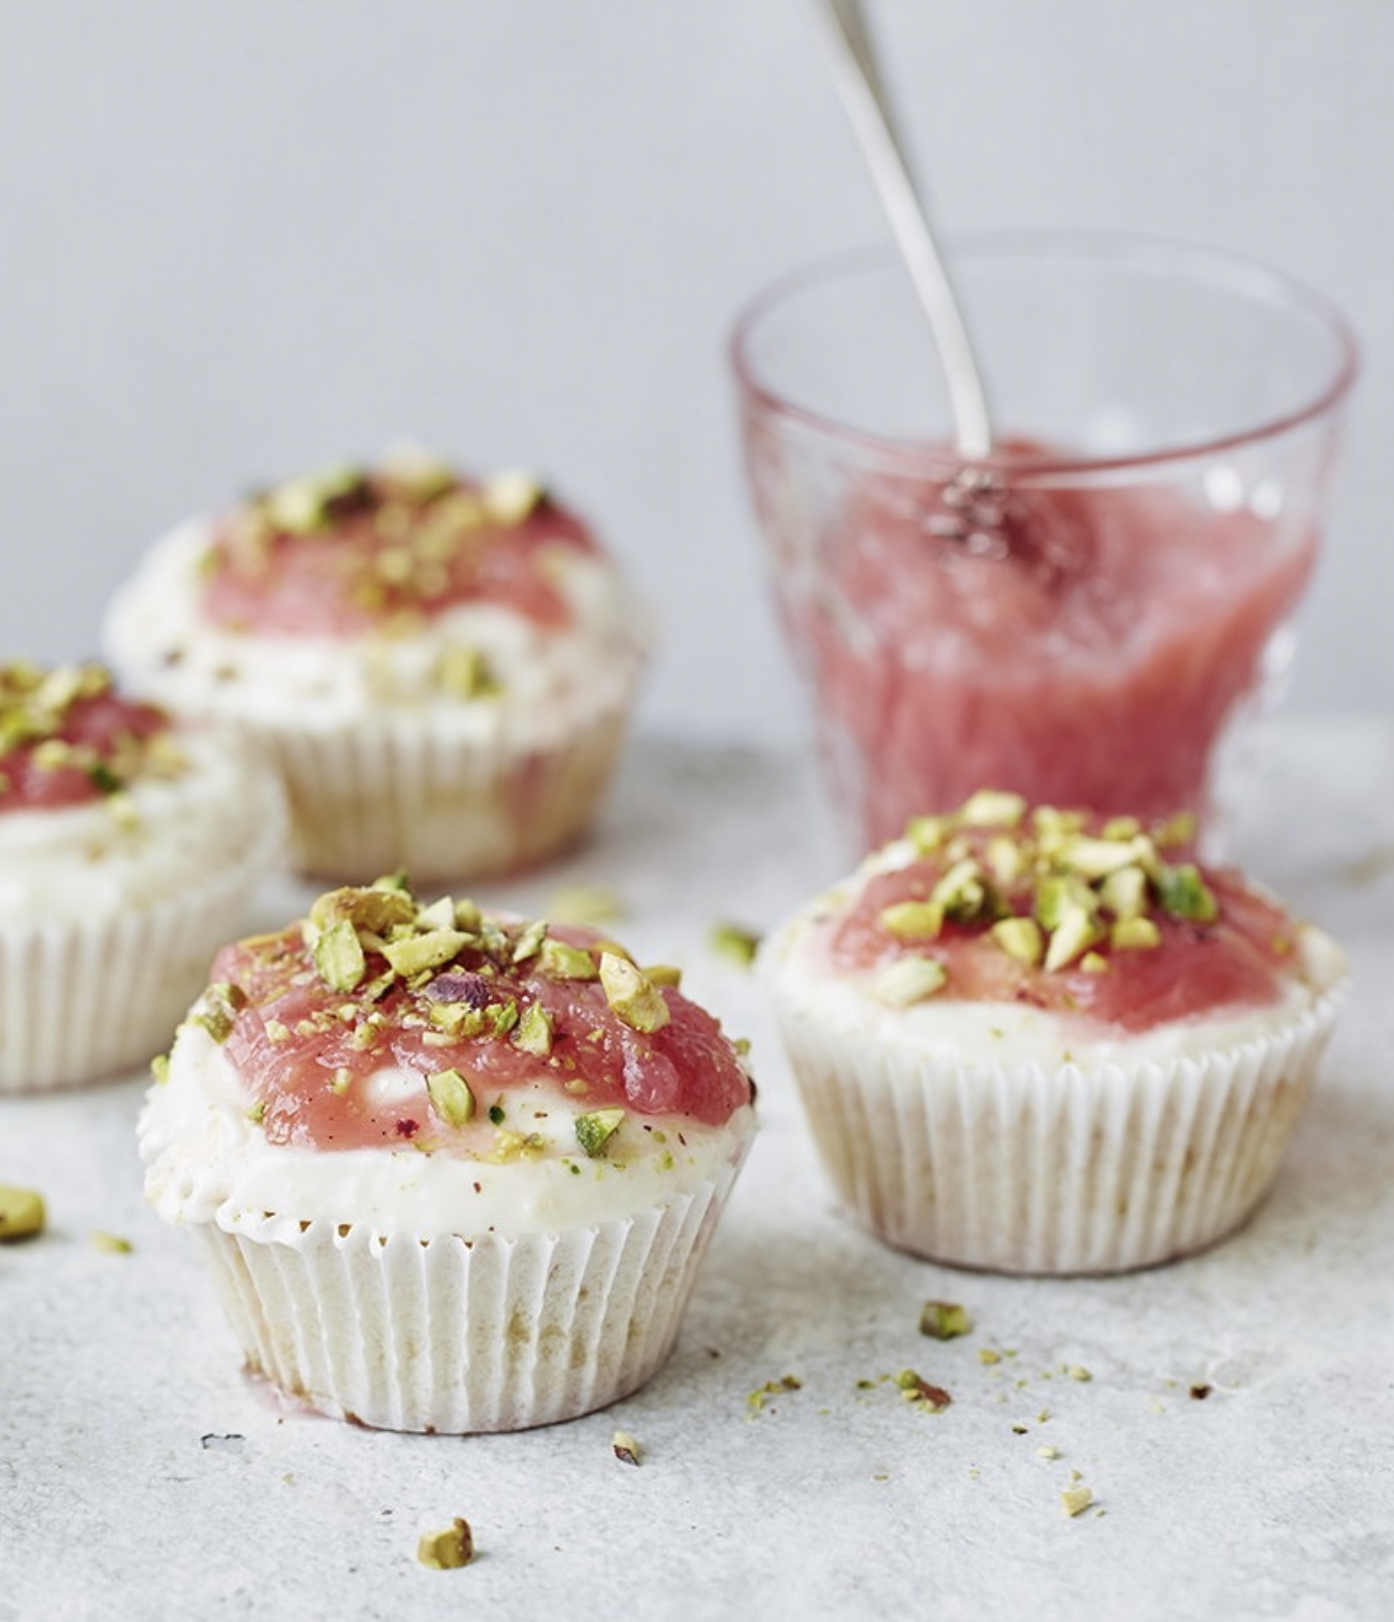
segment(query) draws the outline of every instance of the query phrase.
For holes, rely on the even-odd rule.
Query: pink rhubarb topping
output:
[[[1249,888],[1235,871],[1201,868],[1190,857],[1188,818],[1144,830],[1132,819],[1101,820],[1047,809],[1028,817],[1014,795],[976,795],[958,815],[912,822],[909,836],[922,850],[908,865],[870,875],[850,905],[822,919],[819,933],[829,962],[841,973],[871,973],[890,1002],[903,1005],[929,998],[1025,1004],[1120,1032],[1140,1032],[1171,1020],[1272,1003],[1297,969],[1298,929],[1280,906]],[[1005,820],[980,819],[973,808],[996,803]],[[899,967],[908,960],[940,966],[919,972]]]
[[[309,924],[224,947],[196,1019],[227,1046],[270,1142],[331,1150],[406,1144],[489,1155],[503,1132],[525,1136],[532,1127],[539,1081],[583,1112],[622,1110],[648,1117],[683,1116],[708,1125],[722,1125],[752,1094],[737,1051],[716,1020],[668,985],[653,983],[614,945],[591,931],[488,917],[468,902],[421,908],[404,889],[384,888],[333,891],[316,902]],[[394,1066],[419,1078],[420,1088],[376,1089],[369,1078]]]
[[[67,808],[114,795],[140,774],[167,775],[178,767],[178,756],[167,736],[169,719],[158,707],[118,697],[104,668],[96,665],[61,667],[46,672],[25,661],[0,666],[0,811]]]
[[[289,482],[253,497],[219,523],[206,562],[202,606],[209,619],[230,630],[349,637],[382,628],[406,626],[465,603],[505,606],[546,627],[567,624],[568,606],[554,579],[559,554],[597,554],[596,542],[579,519],[554,503],[542,487],[520,473],[471,482],[441,464],[414,458],[374,470],[343,468]]]

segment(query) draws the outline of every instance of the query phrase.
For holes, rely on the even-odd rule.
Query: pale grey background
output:
[[[473,464],[535,461],[596,521],[664,612],[666,636],[647,702],[653,723],[760,736],[786,729],[799,712],[775,639],[740,479],[723,345],[733,311],[756,286],[801,259],[882,235],[880,220],[797,0],[125,0],[6,0],[0,15],[0,512],[4,512],[0,651],[65,657],[93,649],[101,603],[148,538],[185,513],[221,503],[256,479],[375,449],[406,432]],[[1394,8],[1384,0],[940,0],[882,0],[878,11],[915,142],[932,174],[940,215],[960,231],[1005,224],[1117,225],[1213,243],[1265,259],[1323,288],[1346,307],[1367,353],[1332,540],[1310,608],[1292,703],[1309,711],[1394,708],[1394,575],[1385,536],[1394,405],[1394,181]]]

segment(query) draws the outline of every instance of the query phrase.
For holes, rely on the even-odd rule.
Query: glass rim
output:
[[[1338,305],[1312,287],[1253,258],[1204,245],[1143,233],[1057,229],[1013,229],[968,234],[949,246],[954,259],[1025,258],[1031,254],[1166,268],[1210,269],[1210,281],[1264,295],[1268,303],[1299,310],[1324,327],[1335,342],[1336,358],[1330,376],[1306,402],[1240,429],[1139,452],[1102,455],[1024,455],[1019,452],[991,453],[973,464],[1010,470],[1014,477],[1114,472],[1188,460],[1275,438],[1333,411],[1352,387],[1361,367],[1360,342]],[[761,380],[750,350],[761,322],[800,293],[873,268],[890,268],[900,263],[893,247],[882,244],[826,254],[783,273],[758,291],[739,311],[728,342],[728,358],[740,389],[773,416],[880,456],[890,462],[943,471],[963,467],[965,457],[920,440],[877,432],[803,405]]]

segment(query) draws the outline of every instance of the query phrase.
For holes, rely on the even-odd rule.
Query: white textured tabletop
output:
[[[685,962],[686,987],[754,1041],[764,1129],[710,1252],[673,1359],[648,1388],[609,1411],[538,1432],[466,1439],[391,1435],[285,1411],[248,1380],[189,1244],[143,1209],[132,1131],[142,1080],[44,1100],[0,1102],[0,1180],[39,1187],[50,1204],[46,1236],[0,1249],[0,1622],[164,1618],[824,1618],[1374,1618],[1394,1615],[1394,738],[1356,723],[1278,732],[1265,755],[1234,838],[1238,857],[1348,945],[1357,983],[1316,1096],[1272,1196],[1247,1230],[1205,1256],[1149,1273],[1097,1280],[1022,1280],[955,1272],[884,1250],[834,1210],[753,981],[706,947],[714,919],[764,926],[839,870],[806,771],[789,760],[678,743],[640,742],[595,844],[563,866],[505,892],[522,910],[540,910],[558,885],[584,879],[611,883],[627,905],[623,933],[643,956]],[[472,1523],[479,1555],[469,1568],[438,1573],[416,1562],[417,1537],[461,1515]],[[962,1301],[977,1324],[969,1337],[939,1344],[917,1333],[925,1297]],[[908,1366],[950,1391],[953,1405],[933,1415],[878,1379]],[[267,887],[256,923],[280,922],[307,894],[286,883]],[[1060,1504],[1077,1471],[1095,1505],[1073,1520]],[[611,1453],[617,1426],[642,1443],[638,1470]],[[802,1383],[752,1407],[749,1394],[789,1374]],[[126,1255],[94,1246],[95,1229],[129,1238]]]

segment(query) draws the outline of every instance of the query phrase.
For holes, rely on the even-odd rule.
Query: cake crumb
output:
[[[1062,1506],[1068,1517],[1075,1518],[1093,1503],[1093,1493],[1087,1486],[1077,1485],[1064,1490],[1060,1495]]]

